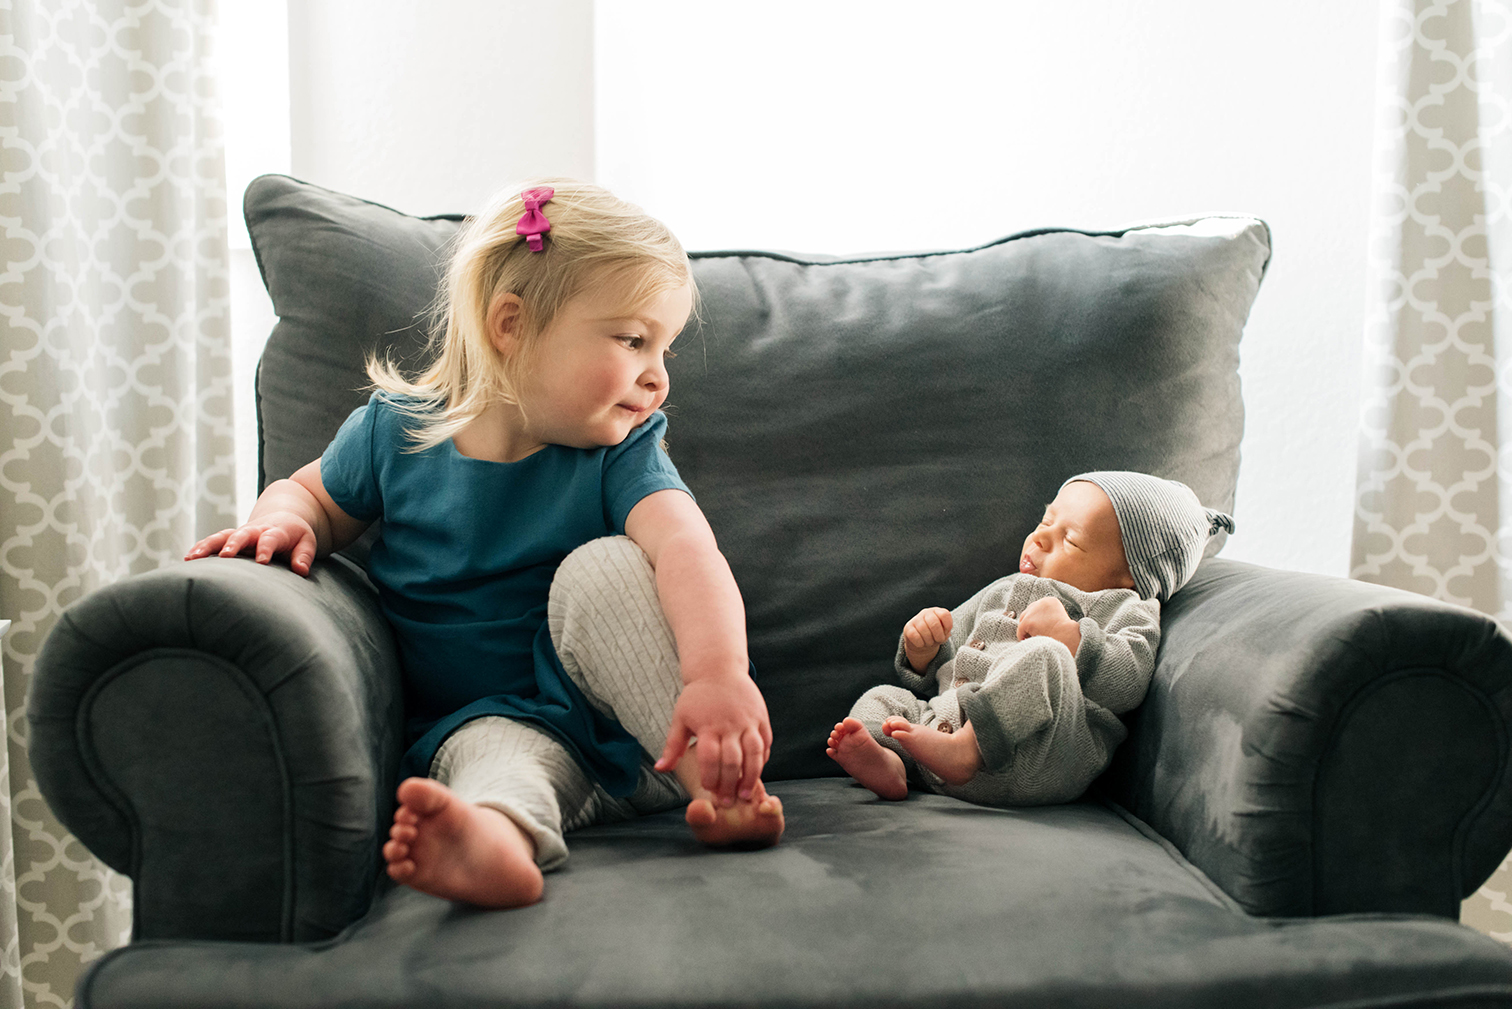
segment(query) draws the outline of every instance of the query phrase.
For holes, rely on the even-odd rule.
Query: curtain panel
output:
[[[36,652],[62,609],[97,586],[175,561],[197,536],[235,522],[223,137],[209,51],[215,16],[213,0],[0,0],[0,403],[0,617],[13,622],[2,644],[7,766],[0,765],[0,961],[0,1007],[70,1006],[76,977],[88,962],[130,938],[130,882],[99,863],[56,822],[38,790],[27,761],[24,699]]]
[[[1400,587],[1481,610],[1508,624],[1512,611],[1512,406],[1512,347],[1512,205],[1512,11],[1504,0],[1383,0],[1379,41],[1379,116],[1376,135],[1366,317],[1366,362],[1351,577]],[[1462,921],[1505,942],[1512,942],[1512,865],[1510,860],[1463,905]]]

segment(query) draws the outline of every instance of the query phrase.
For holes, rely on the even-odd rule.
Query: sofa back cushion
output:
[[[1137,469],[1184,481],[1209,506],[1232,512],[1244,419],[1238,374],[1239,336],[1271,254],[1268,228],[1253,217],[1212,217],[1098,233],[1056,229],[1022,233],[970,250],[845,258],[754,252],[693,253],[703,319],[681,336],[671,368],[668,449],[719,537],[746,601],[751,649],[777,737],[768,779],[837,773],[823,753],[825,734],[865,688],[889,680],[900,626],[924,605],[954,607],[987,582],[1015,570],[1021,542],[1066,477],[1092,469]],[[420,219],[277,175],[248,187],[245,215],[279,321],[264,352],[258,376],[261,481],[266,484],[317,457],[350,409],[365,400],[363,358],[375,349],[416,365],[423,359],[425,311],[434,296],[444,247],[460,217]]]

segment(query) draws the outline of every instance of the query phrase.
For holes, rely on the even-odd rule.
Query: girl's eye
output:
[[[644,345],[644,338],[638,335],[632,334],[623,334],[618,337],[625,345],[629,349],[634,350],[638,350]]]
[[[678,355],[670,349],[664,350],[664,359],[669,360],[676,358]]]

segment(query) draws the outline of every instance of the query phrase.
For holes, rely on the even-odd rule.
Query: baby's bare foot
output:
[[[543,877],[534,860],[534,843],[513,821],[496,810],[467,803],[444,785],[431,779],[412,777],[401,783],[398,790],[399,806],[383,853],[391,879],[435,896],[492,908],[516,907],[537,902],[543,893]]]
[[[857,718],[849,717],[835,726],[827,741],[826,753],[857,781],[883,799],[900,800],[907,796],[908,790],[905,767],[901,757],[879,744]]]
[[[894,716],[883,722],[883,732],[900,743],[921,765],[934,773],[948,784],[959,785],[968,783],[982,766],[982,759],[969,723],[958,733],[943,732],[931,727],[915,725],[900,717]]]
[[[712,793],[697,787],[693,789],[694,797],[688,804],[685,819],[696,838],[707,845],[743,849],[757,849],[777,845],[785,828],[785,820],[780,799],[767,794],[762,783],[758,780],[749,799],[737,799],[731,807],[717,804]]]

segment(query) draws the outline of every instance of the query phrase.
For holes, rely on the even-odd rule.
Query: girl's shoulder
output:
[[[666,415],[660,410],[655,410],[647,419],[634,429],[618,444],[609,448],[610,454],[645,446],[660,446],[666,433],[668,424]]]
[[[370,394],[367,406],[381,412],[391,412],[407,414],[432,415],[440,412],[440,407],[431,401],[407,394],[378,389]]]
[[[605,473],[671,474],[672,482],[667,485],[688,489],[676,475],[676,469],[666,447],[667,417],[659,411],[655,411],[644,422],[634,429],[617,445],[594,450]]]
[[[382,390],[376,390],[371,393],[366,406],[372,416],[375,426],[392,427],[414,427],[423,424],[440,415],[441,407],[433,402],[419,397]]]
[[[434,455],[434,447],[422,448],[423,443],[420,439],[439,410],[426,399],[379,390],[371,393],[366,402],[353,409],[336,438],[336,442],[357,444],[374,460],[395,456]]]

